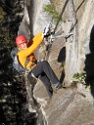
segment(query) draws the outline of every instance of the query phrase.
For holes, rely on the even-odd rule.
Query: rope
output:
[[[54,35],[55,33],[55,32],[59,23],[59,22],[61,19],[61,17],[64,12],[67,5],[69,1],[70,0],[66,0],[65,4],[64,5],[60,15],[57,22],[53,32]]]

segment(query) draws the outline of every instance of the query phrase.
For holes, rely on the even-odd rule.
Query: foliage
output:
[[[77,73],[73,75],[72,83],[73,85],[77,85],[77,83],[83,83],[81,84],[86,85],[87,88],[90,89],[91,89],[91,85],[89,83],[87,86],[86,79],[86,73]]]
[[[52,17],[55,23],[56,23],[59,17],[58,13],[55,11],[52,5],[48,4],[49,5],[45,5],[43,8],[43,11],[47,13],[48,15],[48,16]],[[62,22],[62,19],[61,20]]]
[[[11,73],[12,69],[12,64],[11,66],[12,62],[11,64],[12,60],[10,56],[10,52],[13,46],[14,46],[12,40],[13,40],[13,36],[10,36],[8,32],[1,32],[0,37],[0,83],[4,83],[8,82],[11,78],[12,72]]]
[[[2,22],[6,13],[5,13],[1,7],[0,8],[0,24]]]
[[[85,84],[86,74],[87,73],[77,73],[73,75],[72,83],[76,83],[74,84],[80,83]]]
[[[77,78],[75,79],[81,78],[86,74],[83,73],[77,73],[73,75],[73,78]]]
[[[60,68],[65,66],[65,61],[62,61],[60,67]]]

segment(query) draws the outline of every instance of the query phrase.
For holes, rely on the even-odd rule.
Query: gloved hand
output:
[[[47,37],[47,35],[49,31],[49,27],[48,26],[44,28],[42,36],[43,38]]]

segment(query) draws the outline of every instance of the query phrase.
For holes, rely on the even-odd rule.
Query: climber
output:
[[[42,61],[40,61],[38,62],[34,55],[34,52],[37,48],[42,42],[45,37],[47,32],[46,33],[46,29],[44,32],[41,32],[33,38],[29,44],[31,43],[31,45],[28,45],[27,39],[22,35],[17,36],[16,39],[16,44],[19,50],[21,50],[17,53],[18,59],[19,61],[22,66],[22,67],[26,68],[29,72],[28,73],[28,78],[34,77],[32,78],[38,78],[42,81],[45,86],[50,97],[51,97],[53,93],[53,89],[52,88],[51,83],[56,87],[54,88],[59,89],[61,86],[61,84],[53,71],[49,64],[46,60]],[[27,61],[27,58],[29,58],[29,61]]]

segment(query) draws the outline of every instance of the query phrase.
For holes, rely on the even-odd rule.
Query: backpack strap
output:
[[[28,56],[27,59],[26,59],[24,68],[26,69],[27,64],[30,62],[30,58]]]
[[[15,57],[18,52],[19,51],[17,47],[16,47],[14,48],[13,48],[10,54],[13,60],[14,60]]]
[[[24,72],[26,69],[26,68],[22,66],[19,60],[19,58],[17,54],[17,59],[20,65],[23,69]]]

